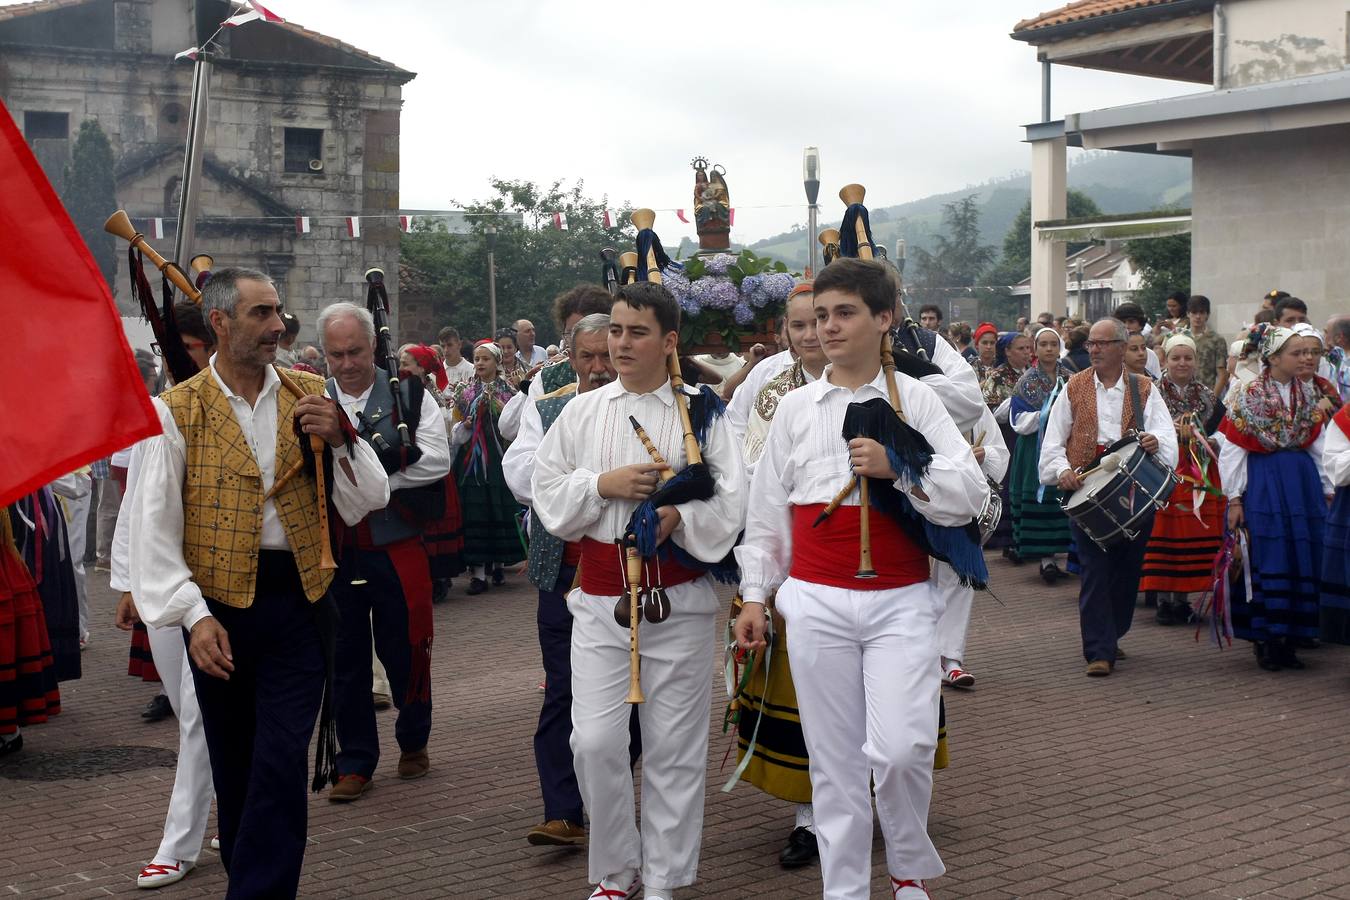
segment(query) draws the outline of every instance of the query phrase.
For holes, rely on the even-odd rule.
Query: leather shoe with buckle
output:
[[[786,869],[793,869],[803,867],[815,861],[819,855],[817,836],[808,828],[800,826],[795,828],[790,835],[786,845],[780,852],[779,859],[780,865]]]
[[[331,787],[328,793],[328,799],[332,802],[353,802],[360,798],[367,789],[370,783],[370,779],[356,774],[340,775],[338,782]]]
[[[429,769],[429,757],[425,747],[415,751],[408,751],[401,753],[397,769],[399,777],[406,780],[418,778],[426,775]]]
[[[562,819],[554,819],[533,827],[527,834],[527,842],[532,845],[539,846],[572,846],[584,844],[586,840],[586,831],[581,825]]]

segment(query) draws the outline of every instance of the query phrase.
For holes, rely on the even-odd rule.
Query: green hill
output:
[[[1103,151],[1083,154],[1069,167],[1068,186],[1085,192],[1107,214],[1146,211],[1165,206],[1188,206],[1190,201],[1190,161],[1183,158]],[[894,206],[869,209],[874,238],[894,254],[896,239],[904,238],[908,246],[932,249],[934,237],[940,230],[942,206],[974,194],[979,196],[982,241],[999,249],[1007,231],[1029,197],[1030,175],[1024,171],[956,191],[937,194]],[[806,266],[806,227],[804,223],[785,233],[749,245],[755,251],[784,261],[796,270]],[[819,228],[838,227],[838,219],[822,217]],[[834,197],[822,197],[822,208],[838,208]]]

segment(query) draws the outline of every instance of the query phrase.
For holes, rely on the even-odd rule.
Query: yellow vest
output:
[[[228,401],[209,367],[161,394],[186,444],[186,466],[183,493],[184,525],[183,549],[185,562],[204,596],[238,609],[250,607],[255,595],[261,537],[264,490],[258,465]],[[303,469],[273,498],[309,602],[321,599],[332,579],[332,572],[319,569],[321,536],[314,478]],[[277,424],[275,474],[278,478],[301,458],[301,448],[293,428],[293,410],[297,399],[281,386],[277,387]],[[324,380],[305,372],[287,372],[308,393],[321,393]]]

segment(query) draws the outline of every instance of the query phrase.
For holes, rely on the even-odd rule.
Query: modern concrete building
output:
[[[1082,0],[1018,23],[1011,36],[1035,47],[1043,69],[1043,121],[1026,127],[1026,139],[1032,146],[1032,309],[1064,310],[1066,277],[1061,241],[1192,233],[1192,289],[1212,298],[1216,327],[1227,334],[1251,319],[1264,292],[1277,287],[1306,300],[1314,323],[1350,308],[1350,22],[1350,0]],[[1084,222],[1065,220],[1065,147],[1186,155],[1193,163],[1193,196],[1190,214],[1149,215]],[[1067,65],[1202,84],[1206,90],[1159,101],[1077,113],[1050,122],[1051,66]]]
[[[365,302],[364,269],[374,265],[396,274],[399,261],[399,141],[402,86],[415,75],[353,46],[294,24],[255,22],[221,30],[213,45],[209,104],[195,249],[213,254],[217,266],[248,265],[273,275],[284,303],[302,319],[301,341],[312,340],[316,311],[338,299]],[[143,232],[154,218],[164,218],[165,239],[151,242],[166,256],[172,251],[194,65],[173,56],[195,43],[202,27],[209,33],[230,14],[232,4],[219,0],[41,0],[0,8],[0,97],[58,187],[81,121],[96,118],[113,146],[117,200]],[[134,312],[123,251],[114,292],[124,313]],[[359,238],[349,237],[344,216],[363,215]],[[298,235],[296,217],[310,216],[310,233]],[[389,278],[390,301],[396,301],[398,278]]]

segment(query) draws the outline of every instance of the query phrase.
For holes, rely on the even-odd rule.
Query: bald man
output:
[[[546,348],[539,346],[535,343],[536,337],[536,328],[530,320],[520,319],[514,323],[518,350],[517,355],[527,371],[537,365],[547,362],[548,356]]]

